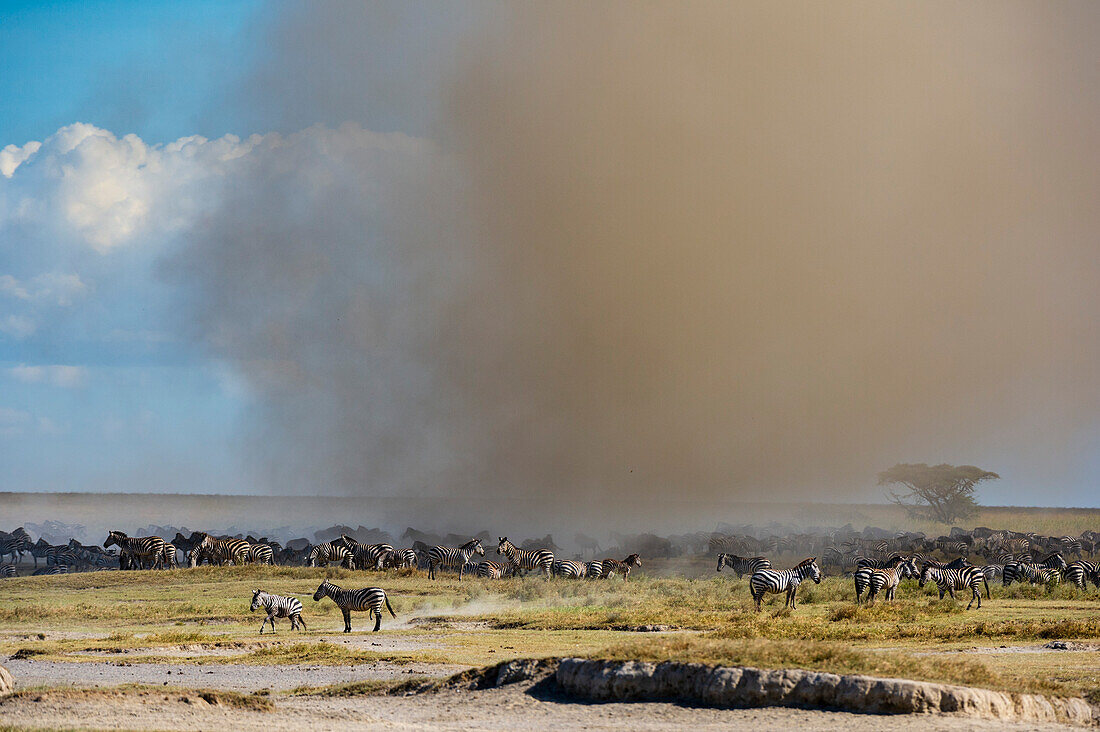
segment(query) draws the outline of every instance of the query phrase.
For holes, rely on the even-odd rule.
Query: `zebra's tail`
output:
[[[392,617],[396,618],[396,615],[393,610],[390,604],[388,599],[388,595],[384,595],[385,604]]]
[[[985,586],[987,597],[987,599],[991,599],[989,586],[988,579],[983,573],[983,582]]]

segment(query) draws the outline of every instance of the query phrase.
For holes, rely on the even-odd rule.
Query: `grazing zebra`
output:
[[[624,581],[627,581],[631,568],[635,566],[641,566],[641,561],[639,555],[635,553],[621,561],[613,559],[606,559],[602,560],[602,569],[601,578],[606,579],[612,575],[617,573],[622,575]]]
[[[2,564],[0,567],[0,577],[12,577],[16,576],[16,566],[13,564]]]
[[[587,569],[585,563],[581,561],[567,560],[555,560],[552,566],[552,575],[573,579],[580,579],[585,577]]]
[[[474,538],[457,548],[441,546],[435,546],[430,549],[428,554],[429,560],[429,579],[435,579],[437,567],[450,568],[457,568],[460,582],[463,576],[465,565],[474,553],[484,557],[484,549],[479,538]]]
[[[505,571],[505,567],[499,563],[485,560],[477,564],[476,569],[476,576],[486,579],[502,579]]]
[[[344,633],[351,633],[351,611],[368,611],[368,618],[372,615],[376,616],[376,624],[373,630],[377,632],[381,627],[383,603],[393,618],[397,618],[385,592],[382,588],[367,588],[352,590],[345,590],[331,583],[326,578],[313,596],[314,601],[319,601],[326,596],[331,598],[341,610],[344,618]]]
[[[190,566],[195,568],[204,558],[211,564],[222,565],[230,563],[234,565],[244,565],[249,555],[251,545],[243,539],[216,539],[208,534],[203,534],[201,540],[192,548]]]
[[[247,560],[251,563],[255,564],[274,565],[274,551],[272,547],[266,544],[258,543],[250,544],[247,556]]]
[[[551,576],[551,571],[554,560],[554,554],[546,549],[526,550],[518,548],[505,537],[499,537],[499,541],[496,554],[508,557],[508,562],[514,574],[517,570],[527,570],[536,569],[544,573],[548,580]]]
[[[323,542],[312,547],[306,559],[307,567],[327,567],[330,562],[336,562],[349,569],[354,569],[354,558],[351,552],[347,547],[331,542]]]
[[[966,609],[970,609],[976,599],[978,610],[982,606],[980,588],[985,585],[987,596],[989,596],[989,587],[983,571],[977,567],[966,567],[958,569],[940,569],[927,562],[922,568],[919,583],[919,587],[923,588],[929,580],[935,582],[939,589],[939,599],[943,599],[945,593],[949,593],[953,601],[957,599],[955,594],[956,590],[972,589],[972,597]]]
[[[416,568],[418,564],[418,558],[416,552],[410,548],[405,548],[394,554],[391,559],[394,567],[403,569]]]
[[[589,579],[600,579],[603,575],[603,562],[600,560],[595,560],[586,563],[585,577]]]
[[[1098,565],[1092,562],[1080,560],[1069,564],[1063,572],[1063,577],[1066,582],[1074,584],[1079,589],[1086,590],[1086,581],[1091,581],[1098,587],[1100,587],[1100,572],[1098,572]]]
[[[111,530],[103,545],[104,550],[115,544],[120,548],[120,557],[127,553],[138,568],[142,568],[142,559],[149,558],[151,563],[151,568],[158,568],[163,558],[163,553],[165,542],[162,538],[157,536],[137,537],[128,537],[125,533]]]
[[[1021,583],[1027,582],[1031,584],[1042,585],[1057,581],[1060,577],[1061,573],[1059,569],[1029,562],[1014,562],[1005,565],[1002,578],[1003,586],[1008,587],[1013,581]]]
[[[762,609],[761,604],[764,593],[777,594],[781,592],[786,592],[785,606],[796,607],[796,592],[802,581],[808,577],[816,583],[821,583],[821,572],[815,557],[803,560],[795,567],[789,570],[762,569],[756,572],[750,577],[749,584],[751,594],[758,612]]]
[[[719,553],[718,556],[717,572],[721,572],[724,567],[729,567],[735,572],[740,580],[746,573],[750,575],[760,570],[771,568],[771,563],[765,556],[747,557],[743,557],[730,553]]]
[[[272,634],[276,632],[274,618],[289,618],[291,622],[291,630],[298,630],[300,625],[302,630],[307,630],[306,624],[302,617],[303,607],[301,601],[295,597],[289,597],[271,594],[257,588],[253,594],[250,610],[254,612],[262,606],[268,615],[261,623],[260,634],[263,634],[264,624],[270,622]]]
[[[871,570],[868,602],[873,603],[880,591],[886,590],[885,600],[892,602],[895,598],[895,593],[901,579],[911,577],[917,574],[917,568],[912,558],[901,559],[893,568]]]

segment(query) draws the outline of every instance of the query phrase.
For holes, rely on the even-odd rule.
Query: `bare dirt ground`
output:
[[[879,716],[779,708],[728,710],[693,707],[667,703],[582,703],[533,689],[525,683],[486,691],[451,691],[406,697],[359,696],[347,698],[275,697],[275,711],[261,712],[218,707],[175,689],[138,698],[127,697],[63,696],[22,697],[0,701],[0,724],[30,728],[53,728],[57,726],[118,730],[127,728],[193,730],[231,727],[272,731],[308,729],[323,730],[347,729],[350,725],[399,730],[525,730],[570,729],[606,730],[731,729],[773,730],[806,729],[846,732],[876,732],[887,727],[893,730],[1062,730],[1081,729],[1056,725],[1013,724],[940,716]]]

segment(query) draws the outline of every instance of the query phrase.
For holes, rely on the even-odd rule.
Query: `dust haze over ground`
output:
[[[401,36],[424,7],[308,5],[272,30],[271,73],[257,77],[245,103],[312,109],[316,119],[415,117],[433,141],[342,126],[318,136],[323,165],[288,148],[193,231],[164,269],[181,290],[181,320],[210,353],[240,373],[255,396],[243,437],[250,457],[275,492],[372,496],[470,496],[472,512],[500,495],[538,498],[560,518],[583,514],[586,493],[625,503],[636,497],[841,500],[869,496],[875,473],[897,462],[971,462],[1055,496],[1059,486],[1082,480],[1096,451],[1100,331],[1095,327],[1100,285],[1095,233],[1100,227],[1095,47],[1100,8],[1078,3],[1045,15],[1027,4],[791,5],[768,3],[466,5],[441,43],[410,44],[405,66],[375,65],[364,41],[389,28]],[[412,91],[394,82],[416,75]]]

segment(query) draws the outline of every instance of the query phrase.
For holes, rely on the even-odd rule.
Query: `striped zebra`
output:
[[[245,564],[249,555],[251,545],[246,540],[229,538],[217,539],[209,534],[204,533],[201,540],[194,546],[191,553],[190,566],[195,568],[204,559],[211,564],[220,566],[226,564],[241,565]]]
[[[177,549],[175,545],[169,542],[165,542],[161,556],[166,568],[174,568],[178,567],[177,556]]]
[[[1047,554],[1039,558],[1030,560],[1030,563],[1038,564],[1044,567],[1052,568],[1056,569],[1060,572],[1067,567],[1067,562],[1058,550]]]
[[[584,579],[587,570],[586,565],[583,561],[567,560],[554,560],[552,567],[552,574],[557,577],[562,577],[572,579]]]
[[[274,551],[272,547],[266,544],[258,543],[250,544],[247,559],[251,564],[274,565]]]
[[[165,542],[162,538],[157,536],[137,537],[128,537],[124,532],[112,530],[102,546],[106,549],[113,545],[118,545],[120,552],[120,556],[127,553],[132,559],[137,568],[142,568],[142,559],[149,558],[151,565],[150,569],[159,567],[163,559],[163,553]]]
[[[486,579],[501,579],[504,577],[505,567],[499,563],[486,560],[477,564],[475,572],[478,577]]]
[[[414,569],[418,566],[418,558],[416,552],[410,548],[405,548],[396,553],[392,558],[394,568],[407,569],[411,568]]]
[[[367,588],[351,590],[345,590],[336,585],[331,583],[326,579],[321,583],[313,597],[316,602],[327,596],[332,599],[340,609],[343,615],[345,633],[351,633],[351,611],[368,611],[368,618],[372,615],[376,616],[376,623],[373,631],[377,632],[381,627],[383,603],[393,618],[397,618],[385,592],[382,588]]]
[[[868,597],[868,602],[873,604],[879,592],[885,590],[885,601],[894,601],[896,590],[900,583],[901,579],[915,576],[918,571],[913,558],[907,558],[898,562],[891,568],[871,570]]]
[[[441,546],[435,546],[430,549],[428,554],[429,560],[429,579],[435,579],[437,567],[457,569],[461,581],[465,566],[472,555],[477,554],[484,557],[484,549],[479,538],[474,538],[457,548]]]
[[[810,578],[816,583],[820,583],[822,575],[815,556],[804,560],[790,570],[763,569],[756,572],[750,577],[749,584],[751,594],[758,612],[762,610],[761,604],[764,593],[777,594],[781,592],[786,592],[785,607],[790,606],[793,610],[796,606],[796,595],[798,587],[806,578]]]
[[[1066,582],[1075,585],[1078,589],[1085,590],[1087,581],[1091,581],[1098,587],[1100,587],[1100,565],[1088,561],[1080,560],[1069,564],[1063,572],[1063,577]]]
[[[746,574],[750,575],[762,569],[768,569],[772,566],[770,560],[763,556],[749,557],[744,557],[729,553],[719,553],[716,572],[721,572],[724,566],[730,568],[737,574],[739,580]]]
[[[948,570],[955,569],[962,569],[971,565],[965,557],[955,557],[957,558],[945,563],[937,560],[927,559],[923,563],[936,569],[944,569]]]
[[[1076,537],[1064,536],[1058,540],[1062,547],[1062,551],[1067,555],[1072,554],[1080,561],[1083,557],[1083,548],[1081,539]]]
[[[602,560],[595,560],[586,563],[585,566],[586,567],[585,576],[588,579],[600,579],[603,575],[603,564]]]
[[[1061,573],[1059,569],[1029,562],[1013,562],[1004,566],[1002,581],[1005,588],[1013,582],[1026,583],[1037,585],[1045,585],[1059,580]]]
[[[312,546],[305,561],[308,567],[327,567],[329,563],[335,562],[349,569],[354,569],[354,558],[351,552],[347,547],[329,542],[325,542]]]
[[[17,564],[21,562],[25,552],[29,553],[33,551],[34,546],[28,539],[23,536],[13,536],[0,542],[0,558],[11,554],[12,563]]]
[[[527,550],[519,549],[505,537],[499,537],[499,541],[496,554],[508,557],[508,562],[514,574],[519,570],[527,570],[536,569],[545,574],[546,579],[550,579],[552,566],[554,561],[554,554],[547,549]]]
[[[971,589],[972,597],[966,609],[970,609],[976,599],[977,609],[981,609],[981,586],[985,585],[987,596],[989,596],[989,587],[984,573],[980,568],[971,566],[958,569],[940,569],[927,562],[922,568],[919,583],[919,587],[923,588],[930,579],[937,584],[939,591],[939,598],[943,600],[945,593],[949,593],[953,601],[957,599],[955,592],[959,590]]]
[[[872,579],[875,571],[893,569],[904,563],[907,568],[908,576],[916,576],[918,572],[915,558],[896,555],[883,563],[878,560],[867,560],[873,564],[867,565],[861,565],[853,574],[855,590],[855,601],[857,605],[861,603],[862,594],[872,588]],[[869,593],[868,600],[873,598]]]
[[[306,624],[302,617],[303,607],[301,601],[295,597],[289,597],[271,594],[257,588],[253,594],[250,610],[253,612],[263,607],[267,614],[260,627],[260,634],[263,634],[264,625],[270,621],[272,634],[276,632],[274,618],[290,618],[292,630],[299,630],[299,623],[302,630],[307,630]]]
[[[639,555],[635,553],[630,555],[621,561],[614,559],[606,559],[602,560],[602,565],[601,579],[607,579],[614,574],[621,574],[624,581],[628,580],[629,574],[632,568],[636,566],[641,566],[641,561]]]
[[[8,563],[0,565],[0,577],[16,577],[16,566],[13,564]]]
[[[366,569],[371,568],[377,571],[384,569],[386,564],[390,563],[392,557],[397,554],[395,548],[387,543],[371,544],[361,544],[346,535],[342,535],[345,545],[353,553],[355,566],[360,569]]]

